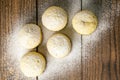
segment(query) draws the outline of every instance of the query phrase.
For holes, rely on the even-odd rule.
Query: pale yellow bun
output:
[[[18,38],[19,36],[19,41],[21,46],[25,48],[30,49],[34,48],[40,44],[42,40],[42,33],[40,27],[35,24],[26,24],[26,26],[25,24],[21,30],[20,30],[19,34]]]
[[[94,13],[88,10],[83,10],[79,12],[73,17],[72,22],[73,27],[75,30],[77,32],[81,34],[86,35],[90,34],[94,32],[97,26],[98,22],[97,18]]]
[[[48,39],[47,46],[48,51],[53,57],[57,58],[61,58],[67,56],[71,50],[71,43],[69,38],[63,34],[59,33],[58,33],[56,34],[55,34],[51,37]]]
[[[52,31],[58,31],[62,29],[66,26],[67,22],[67,12],[63,9],[59,7],[55,6],[52,6],[50,7],[43,13],[42,18],[42,24],[48,29]]]
[[[25,76],[30,77],[34,77],[39,76],[42,72],[43,74],[43,72],[45,69],[46,63],[45,59],[40,53],[34,52],[29,52],[23,56],[20,61],[20,66],[21,70],[24,74]]]

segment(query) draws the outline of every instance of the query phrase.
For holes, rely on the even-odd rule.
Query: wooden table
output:
[[[80,46],[81,51],[80,52],[81,56],[80,61],[77,66],[77,68],[75,68],[71,71],[72,70],[67,70],[66,75],[61,75],[60,73],[56,73],[55,76],[48,77],[49,80],[120,80],[120,0],[0,0],[0,80],[37,80],[35,79],[41,80],[40,75],[36,78],[28,78],[23,75],[19,69],[20,68],[16,68],[17,62],[16,64],[14,60],[12,60],[12,56],[8,55],[6,50],[8,45],[9,40],[7,38],[14,30],[16,27],[20,27],[17,25],[20,25],[28,23],[34,23],[39,25],[42,26],[41,21],[41,16],[45,9],[50,6],[55,5],[59,6],[63,8],[71,15],[71,11],[74,14],[79,11],[83,9],[87,9],[92,11],[97,15],[99,22],[98,28],[97,28],[96,32],[88,36],[80,36],[81,38],[81,48]],[[84,45],[88,39],[90,39],[88,45]],[[89,53],[89,56],[86,52],[87,49]],[[73,16],[70,18],[70,22]],[[95,37],[94,38],[94,39],[91,38]],[[48,79],[43,79],[46,80]],[[96,39],[95,38],[96,35]]]

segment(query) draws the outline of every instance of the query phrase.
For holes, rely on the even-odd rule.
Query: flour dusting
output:
[[[86,61],[85,60],[86,55],[87,56],[89,57],[90,56],[89,51],[90,50],[88,46],[91,46],[92,49],[96,45],[95,43],[99,42],[101,33],[104,34],[105,34],[108,29],[110,29],[110,25],[109,21],[106,21],[102,18],[98,18],[100,19],[99,24],[95,32],[88,36],[82,36],[82,43],[81,42],[81,35],[75,32],[72,27],[71,22],[72,17],[76,14],[76,12],[80,11],[80,7],[81,5],[79,0],[77,0],[72,2],[68,2],[71,3],[68,10],[69,16],[69,23],[66,28],[67,29],[62,30],[61,32],[66,34],[71,40],[72,44],[72,49],[68,56],[64,57],[66,58],[57,59],[49,55],[49,54],[46,48],[46,43],[49,38],[55,32],[52,32],[43,27],[42,26],[43,36],[43,40],[42,45],[39,46],[39,52],[44,53],[42,54],[46,57],[47,63],[47,64],[45,72],[41,75],[39,76],[40,80],[57,80],[59,76],[62,79],[63,76],[65,79],[65,76],[69,75],[76,70],[77,71],[81,71],[81,56],[82,58],[82,62]],[[18,38],[17,33],[19,30],[20,29],[15,29],[15,32],[10,35],[9,39],[10,39],[8,47],[8,53],[12,55],[13,57],[17,57],[17,59],[20,59],[22,55],[29,51],[29,50],[26,49],[20,46],[18,42]],[[72,74],[74,75],[78,75],[82,73],[75,73],[77,74]],[[84,52],[84,53],[81,54],[81,48]],[[42,4],[44,10],[45,8],[44,9],[45,6],[43,5]],[[69,30],[69,31],[67,30],[68,28]],[[82,46],[80,45],[82,44]],[[90,58],[86,58],[88,59]],[[66,80],[68,80],[67,78]],[[78,80],[80,80],[79,78]]]
[[[7,48],[8,46],[7,51],[7,53],[13,57],[15,59],[20,60],[20,59],[23,55],[29,51],[29,50],[22,47],[19,42],[18,39],[19,38],[18,33],[20,29],[19,25],[18,27],[14,29],[13,33],[10,34],[8,38],[9,42]]]
[[[39,48],[39,52],[41,52],[46,56],[47,62],[47,66],[45,71],[41,76],[40,74],[39,79],[44,80],[57,80],[59,76],[60,78],[58,79],[62,79],[69,80],[69,79],[70,78],[66,79],[68,74],[68,77],[73,72],[77,71],[77,73],[72,74],[74,75],[78,75],[79,77],[81,73],[78,73],[78,71],[81,71],[81,57],[82,59],[83,64],[82,62],[82,64],[83,66],[87,58],[89,62],[89,58],[91,54],[90,55],[91,49],[92,48],[94,48],[99,41],[100,39],[101,41],[101,34],[106,34],[107,30],[108,30],[112,27],[110,27],[110,23],[108,21],[104,21],[103,17],[101,18],[100,14],[99,17],[100,15],[99,22],[99,23],[96,30],[91,34],[87,36],[82,36],[82,37],[81,39],[81,35],[75,32],[72,27],[71,22],[72,19],[75,14],[79,11],[80,11],[80,7],[77,7],[81,5],[79,1],[80,0],[76,0],[78,1],[72,3],[69,7],[68,14],[69,12],[69,20],[68,24],[69,23],[66,27],[67,28],[60,32],[67,34],[66,35],[71,39],[72,45],[72,49],[68,56],[64,57],[66,58],[57,59],[51,56],[48,52],[47,50],[46,52],[46,47],[42,48],[42,46],[46,45],[46,43],[50,36],[52,36],[53,32],[46,32],[46,30],[47,29],[43,28],[43,32],[44,40],[42,44]],[[84,52],[84,53],[81,54],[81,52]],[[110,17],[106,18],[109,19],[109,18]],[[91,47],[90,49],[88,48]],[[69,32],[68,30],[69,28]],[[80,80],[79,78],[78,80]],[[82,48],[82,51],[81,50]]]

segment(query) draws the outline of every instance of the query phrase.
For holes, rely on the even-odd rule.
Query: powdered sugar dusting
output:
[[[81,41],[81,35],[75,32],[72,27],[71,22],[71,21],[73,17],[76,13],[76,12],[80,11],[80,7],[77,7],[81,5],[79,1],[75,1],[77,2],[74,2],[69,6],[70,10],[68,10],[69,16],[70,14],[69,19],[69,23],[66,28],[62,31],[61,32],[66,34],[71,40],[72,44],[72,49],[68,56],[67,56],[64,58],[58,59],[54,58],[51,56],[49,54],[46,50],[46,48],[43,49],[42,46],[45,45],[45,44],[49,38],[48,34],[52,35],[52,32],[46,33],[48,32],[42,32],[46,34],[42,35],[45,37],[44,45],[43,43],[41,47],[40,45],[39,51],[43,53],[46,57],[47,61],[47,66],[45,72],[40,76],[38,77],[42,80],[49,80],[47,79],[53,80],[57,80],[59,76],[61,80],[64,75],[64,79],[68,80],[70,80],[65,78],[67,78],[66,76],[71,74],[70,71],[72,72],[76,70],[79,71],[81,71],[81,58],[82,56],[82,62],[86,61],[86,55],[88,60],[89,59],[88,57],[92,54],[88,53],[90,52],[90,50],[88,46],[91,46],[91,48],[94,48],[96,44],[94,43],[98,43],[101,38],[101,33],[104,34],[111,28],[110,25],[111,24],[107,21],[104,21],[103,17],[97,18],[99,19],[99,23],[97,27],[96,31],[91,34],[87,36],[82,36],[82,44]],[[85,52],[81,55],[81,48],[82,46],[82,52]],[[77,73],[75,73],[75,75],[80,75]],[[103,15],[98,15],[101,16]],[[69,32],[68,30],[69,28]],[[80,80],[79,78],[78,80]]]
[[[100,33],[105,34],[107,30],[111,28],[109,22],[104,20],[103,18],[99,18],[99,24],[95,32],[88,36],[83,36],[82,39],[82,46],[81,45],[81,35],[76,33],[72,28],[71,21],[72,18],[75,14],[77,12],[80,10],[80,7],[77,7],[81,5],[79,1],[80,0],[76,0],[75,2],[74,0],[70,7],[69,5],[70,10],[68,10],[69,14],[70,14],[69,19],[69,23],[67,27],[67,28],[60,32],[62,32],[66,34],[71,39],[72,45],[72,49],[68,56],[67,56],[64,58],[60,59],[56,59],[49,55],[49,54],[46,49],[46,43],[48,39],[54,32],[52,32],[48,30],[45,28],[41,29],[43,30],[43,34],[44,38],[43,43],[39,48],[39,52],[42,52],[45,56],[47,60],[47,66],[45,71],[40,77],[39,75],[40,80],[57,80],[56,76],[57,77],[59,77],[59,74],[62,78],[62,76],[66,76],[68,74],[64,74],[66,73],[70,74],[70,70],[72,73],[76,69],[80,71],[81,65],[81,46],[83,49],[85,53],[82,54],[83,60],[83,62],[85,58],[84,58],[87,54],[87,56],[91,55],[89,53],[88,45],[91,46],[95,46],[95,42],[96,43],[101,39],[100,35],[102,34]],[[30,50],[24,49],[24,48],[19,46],[17,38],[18,37],[17,35],[17,31],[20,29],[15,29],[15,32],[11,34],[9,38],[10,39],[9,43],[10,42],[8,46],[8,53],[12,55],[14,56],[12,57],[18,57],[19,60],[21,56],[28,51]],[[69,31],[66,30],[70,29],[69,30]],[[74,74],[77,75],[79,74]],[[79,78],[78,80],[80,80]]]
[[[72,49],[70,53],[65,57],[60,59],[57,59],[51,56],[48,52],[46,48],[46,44],[48,40],[50,37],[51,36],[53,35],[53,32],[49,31],[43,27],[42,26],[43,30],[43,34],[44,38],[42,39],[44,39],[42,45],[40,45],[39,50],[39,52],[42,52],[45,56],[47,60],[47,66],[45,72],[41,75],[38,77],[42,80],[57,80],[58,75],[60,75],[60,76],[62,80],[62,76],[67,76],[67,74],[64,74],[68,72],[68,76],[70,74],[70,70],[72,73],[75,69],[80,70],[81,60],[81,35],[76,33],[72,28],[71,20],[73,16],[74,16],[76,12],[80,10],[80,7],[77,7],[81,5],[79,0],[76,0],[78,1],[72,3],[70,9],[69,8],[68,12],[70,15],[69,14],[69,19],[68,23],[69,23],[64,30],[63,30],[59,32],[63,33],[70,38],[72,45]],[[45,48],[42,48],[43,47]]]
[[[63,34],[56,34],[50,38],[47,43],[47,47],[50,54],[55,57],[58,58],[64,57],[65,56],[70,52],[71,48],[71,44],[69,38],[68,38]]]
[[[7,52],[10,56],[11,54],[13,58],[19,60],[20,60],[20,59],[23,55],[29,51],[29,50],[22,47],[19,42],[18,37],[19,39],[18,33],[21,27],[21,26],[16,25],[14,26],[19,26],[15,29],[14,29],[13,33],[10,34],[8,38],[9,42],[7,48],[8,46],[7,51]]]

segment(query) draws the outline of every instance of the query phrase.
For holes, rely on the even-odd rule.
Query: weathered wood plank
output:
[[[12,0],[0,0],[0,80],[32,80],[36,78],[28,78],[23,75],[20,70],[18,65],[18,61],[14,59],[13,60],[13,56],[8,54],[7,51],[9,40],[8,41],[8,36],[15,31],[15,29],[26,23],[35,23],[41,26],[42,27],[43,35],[43,40],[42,44],[38,47],[38,51],[44,53],[42,54],[46,57],[47,63],[47,67],[44,73],[40,76],[39,75],[39,80],[119,80],[120,78],[120,25],[120,0],[64,0]],[[61,30],[60,32],[65,34],[70,37],[73,46],[73,52],[69,54],[66,58],[58,60],[57,58],[57,60],[50,56],[48,52],[47,53],[46,44],[47,40],[54,32],[52,32],[48,30],[42,25],[41,21],[41,17],[45,9],[52,5],[56,5],[61,7],[67,11],[69,15],[69,18],[68,23],[65,29]],[[71,20],[75,13],[81,10],[81,8],[83,9],[87,9],[92,11],[97,15],[99,22],[99,24],[97,30],[92,34],[88,36],[82,36],[78,34],[72,29]],[[74,47],[77,47],[79,52],[73,53],[76,49]],[[82,5],[81,6],[81,1],[82,1]],[[77,46],[75,45],[78,44]],[[58,63],[60,64],[55,64]]]
[[[49,80],[47,79],[52,80],[81,80],[81,57],[80,59],[81,52],[81,36],[78,34],[73,30],[71,22],[73,17],[76,13],[77,12],[80,10],[81,10],[81,1],[79,0],[74,1],[74,0],[46,0],[47,1],[42,0],[38,0],[38,14],[39,14],[38,18],[38,22],[41,27],[42,27],[43,34],[44,38],[43,36],[43,41],[42,45],[39,46],[39,52],[42,52],[45,56],[47,60],[47,67],[44,73],[40,76],[39,75],[39,80]],[[52,58],[54,57],[51,57],[47,51],[46,47],[46,43],[48,39],[54,32],[48,30],[42,25],[41,21],[41,17],[43,13],[49,6],[59,6],[66,10],[67,11],[69,16],[68,18],[69,18],[67,26],[62,30],[58,32],[60,32],[65,34],[71,39],[72,43],[72,50],[71,52],[66,58],[62,59],[57,59],[59,60]],[[77,48],[79,50],[76,50],[76,46]],[[78,56],[77,58],[75,57]],[[76,52],[77,51],[79,52]],[[72,57],[74,58],[71,58]],[[54,68],[51,68],[52,67]]]
[[[25,24],[26,23],[30,23],[28,22],[35,23],[36,23],[36,1],[34,0],[0,0],[0,80],[31,80],[36,78],[28,78],[26,77],[22,74],[20,69],[19,68],[19,61],[15,59],[13,59],[14,54],[11,55],[9,54],[11,51],[8,52],[7,50],[9,45],[9,39],[8,39],[10,35],[15,32],[17,27],[18,28]],[[14,49],[15,51],[17,50],[15,49]],[[14,46],[14,43],[13,44]]]
[[[84,66],[83,71],[83,80],[118,80],[120,79],[120,71],[119,67],[120,65],[119,60],[120,62],[120,56],[119,52],[120,48],[119,49],[120,43],[118,40],[120,39],[119,25],[120,25],[118,21],[120,21],[120,4],[120,0],[82,0],[82,9],[87,9],[92,11],[97,15],[99,22],[98,28],[97,29],[94,33],[89,36],[83,36],[82,38],[83,50],[82,54],[83,58],[84,61],[82,65]],[[87,47],[85,46],[86,42],[88,42]],[[87,52],[85,51],[89,49],[89,51]]]

